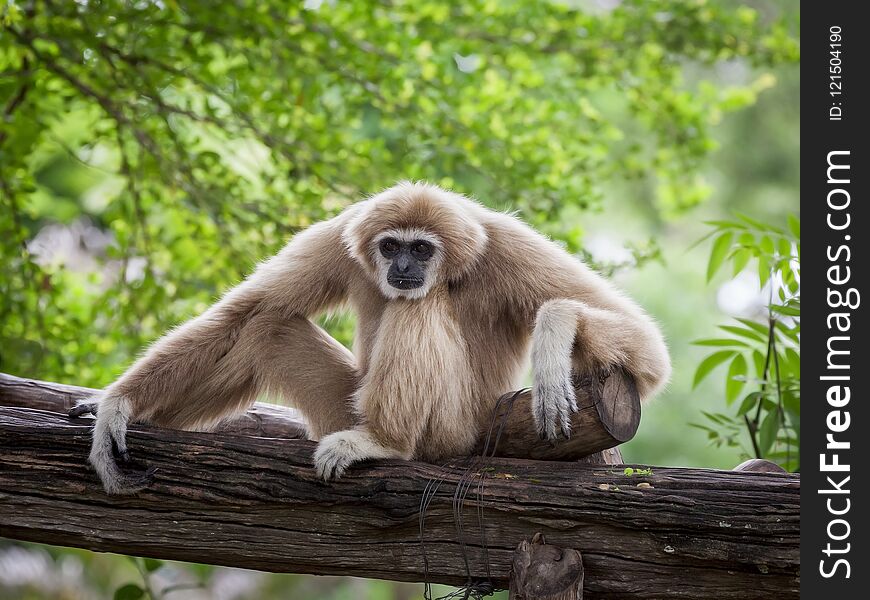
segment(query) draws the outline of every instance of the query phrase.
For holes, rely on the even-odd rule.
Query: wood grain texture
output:
[[[133,497],[107,498],[86,462],[90,441],[90,421],[35,409],[0,407],[0,536],[112,552],[281,572],[345,575],[422,582],[425,573],[419,543],[419,505],[425,488],[432,479],[444,479],[427,511],[425,537],[430,581],[461,585],[466,578],[451,502],[463,471],[415,462],[383,461],[353,467],[342,481],[326,484],[316,478],[310,463],[313,442],[233,434],[182,432],[135,426],[128,433],[132,455],[156,468],[154,486]],[[581,551],[585,568],[585,597],[615,599],[709,598],[744,600],[751,598],[797,598],[799,585],[800,477],[793,475],[652,467],[652,475],[625,475],[622,467],[498,458],[478,472],[463,510],[465,539],[473,577],[485,574],[477,516],[480,508],[494,584],[507,589],[509,569],[518,543],[541,531],[549,544]]]

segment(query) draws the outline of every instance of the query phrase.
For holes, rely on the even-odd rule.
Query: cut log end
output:
[[[532,393],[527,390],[517,395],[512,402],[503,402],[502,411],[496,419],[496,426],[500,426],[503,418],[504,424],[499,445],[496,451],[497,456],[546,460],[575,460],[593,456],[602,464],[614,464],[607,458],[613,454],[604,452],[633,438],[639,426],[641,412],[639,395],[634,380],[622,370],[617,370],[602,381],[588,377],[578,379],[575,386],[578,409],[571,418],[571,438],[552,441],[540,439],[532,423]],[[477,454],[483,450],[487,432],[483,431],[480,436],[481,442],[476,449]]]

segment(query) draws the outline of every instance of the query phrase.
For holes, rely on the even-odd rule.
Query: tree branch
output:
[[[328,485],[317,479],[310,463],[313,442],[222,433],[192,433],[133,426],[128,437],[133,454],[156,468],[154,486],[133,497],[107,498],[86,461],[90,443],[90,423],[35,409],[0,407],[0,535],[10,538],[166,559],[193,561],[279,572],[352,575],[405,581],[428,580],[456,585],[486,577],[497,587],[507,588],[509,568],[518,542],[541,531],[550,544],[581,551],[585,565],[585,598],[657,599],[668,597],[732,600],[797,598],[799,585],[800,479],[796,475],[665,468],[629,475],[620,467],[495,458],[466,472],[459,462],[442,467],[415,462],[380,461],[354,466],[343,480]],[[435,486],[425,510],[425,526],[420,533],[420,506]],[[455,527],[457,514],[464,520],[461,532]],[[421,542],[429,565],[424,570]]]

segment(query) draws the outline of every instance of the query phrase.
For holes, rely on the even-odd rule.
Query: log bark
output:
[[[342,481],[327,484],[317,479],[310,464],[313,442],[222,433],[180,432],[140,426],[130,428],[129,440],[134,459],[144,459],[156,469],[154,485],[134,497],[107,497],[87,463],[91,429],[89,421],[35,409],[0,407],[0,537],[128,554],[281,572],[326,574],[461,584],[468,580],[462,551],[466,549],[471,579],[489,578],[497,587],[505,588],[517,543],[539,531],[554,545],[583,553],[586,599],[798,598],[799,581],[799,476],[653,467],[651,473],[637,469],[629,476],[621,467],[497,458],[472,470],[470,482],[461,468],[400,461],[380,461],[353,467]],[[441,481],[427,509],[422,547],[419,534],[421,500],[432,482]],[[464,481],[471,484],[457,512],[464,518],[461,536],[454,519],[455,492]],[[423,546],[429,563],[424,569]]]
[[[588,380],[578,383],[578,412],[573,416],[572,429],[575,434],[569,439],[554,443],[539,439],[532,425],[531,412],[531,395],[528,391],[521,393],[511,402],[508,394],[500,408],[499,417],[507,415],[497,449],[497,456],[518,457],[551,460],[578,460],[591,464],[621,464],[623,457],[616,446],[632,438],[638,427],[640,416],[640,403],[634,383],[620,372],[610,377],[603,385],[594,385]],[[17,406],[65,413],[77,403],[98,393],[96,389],[21,378],[0,372],[0,406]],[[298,411],[277,405],[258,402],[244,414],[228,419],[213,431],[265,437],[307,439],[304,421]],[[481,441],[474,452],[481,453],[489,433],[488,429],[479,433]],[[494,430],[490,442],[496,438]]]
[[[546,543],[543,536],[537,532],[530,541],[526,540],[520,543],[515,552],[510,575],[509,600],[583,600],[584,567],[581,555],[577,550],[560,548]]]

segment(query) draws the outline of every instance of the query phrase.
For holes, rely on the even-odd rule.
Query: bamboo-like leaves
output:
[[[790,214],[785,230],[743,214],[737,214],[735,220],[708,221],[713,230],[706,238],[713,239],[706,274],[708,283],[730,261],[732,275],[736,276],[748,268],[753,260],[760,292],[768,285],[772,287],[767,319],[760,321],[739,317],[736,322],[718,326],[727,335],[700,339],[693,344],[715,350],[701,361],[695,372],[693,386],[697,386],[718,367],[727,364],[725,379],[725,402],[730,406],[743,397],[732,417],[719,413],[702,412],[709,425],[692,424],[705,431],[713,444],[740,445],[741,430],[747,431],[752,442],[752,453],[775,461],[792,470],[798,466],[800,418],[800,287],[799,280],[800,242],[800,220]]]

